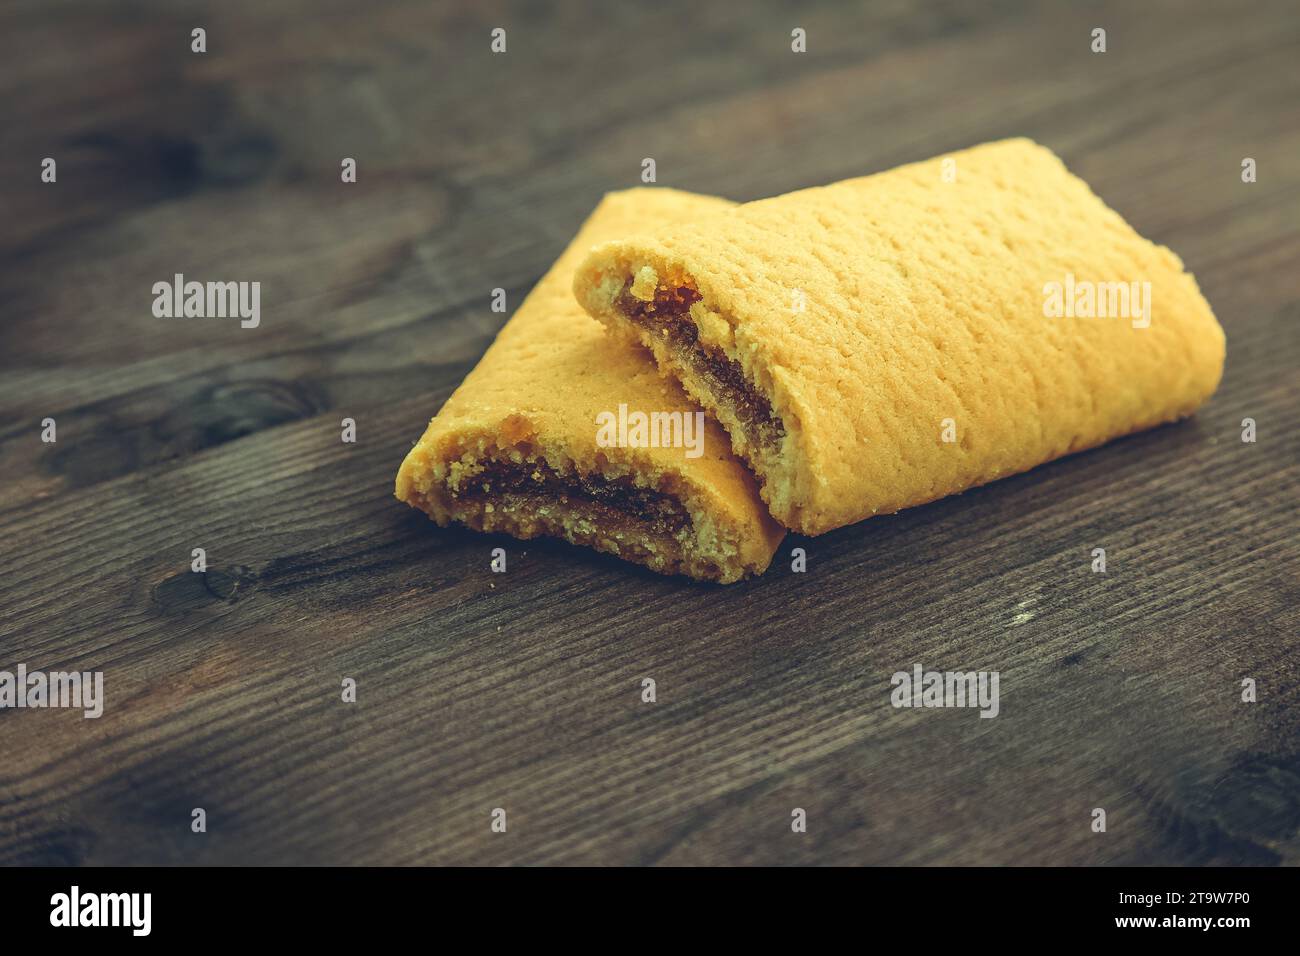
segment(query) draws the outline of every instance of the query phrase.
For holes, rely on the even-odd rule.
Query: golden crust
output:
[[[690,459],[680,447],[599,447],[596,417],[625,403],[630,410],[693,413],[698,410],[677,385],[659,375],[648,355],[632,344],[614,341],[574,301],[569,287],[573,269],[594,243],[653,225],[704,216],[731,205],[724,200],[663,189],[637,189],[607,195],[569,246],[516,311],[486,354],[433,420],[399,468],[396,497],[426,512],[442,525],[454,520],[482,530],[502,531],[521,537],[551,534],[624,557],[660,571],[728,582],[765,570],[784,533],[763,507],[754,478],[731,451],[727,437],[713,420],[706,420],[702,456]],[[669,493],[683,502],[693,519],[685,542],[658,541],[633,529],[612,527],[580,509],[554,502],[541,509],[458,498],[455,493],[485,459],[544,462],[558,473],[630,478],[640,487]]]
[[[1224,334],[1193,278],[1174,253],[1141,237],[1047,149],[1023,138],[993,143],[875,175],[738,206],[694,222],[608,243],[591,252],[578,269],[573,290],[588,311],[626,337],[650,345],[659,364],[728,427],[735,449],[755,467],[772,513],[787,526],[810,535],[944,496],[1191,413],[1213,393],[1222,374]],[[656,335],[630,323],[614,305],[623,282],[648,268],[664,281],[688,284],[704,297],[692,309],[702,342],[735,360],[782,418],[787,438],[771,455],[752,448],[719,397]],[[1045,286],[1071,277],[1093,283],[1151,282],[1151,322],[1144,329],[1123,318],[1049,318],[1044,315]],[[944,419],[952,419],[957,441],[944,441]]]

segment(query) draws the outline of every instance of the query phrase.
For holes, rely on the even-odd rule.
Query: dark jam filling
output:
[[[645,302],[630,294],[630,279],[619,295],[616,306],[629,319],[650,330],[666,334],[678,354],[708,385],[720,403],[730,407],[753,442],[772,450],[776,450],[785,434],[782,421],[774,414],[768,399],[754,388],[745,377],[742,366],[720,351],[698,343],[698,328],[687,316],[692,305],[701,299],[701,295],[690,287],[657,288],[653,301]]]
[[[533,508],[554,504],[583,505],[598,513],[604,525],[619,530],[637,530],[656,535],[673,536],[689,525],[690,519],[680,501],[668,494],[636,486],[629,477],[611,479],[600,475],[572,476],[561,475],[545,463],[493,461],[465,482],[455,496],[459,499],[479,500],[508,498]]]

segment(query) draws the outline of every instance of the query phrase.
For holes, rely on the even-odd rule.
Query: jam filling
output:
[[[601,475],[562,475],[543,462],[489,461],[482,470],[463,482],[455,497],[462,500],[507,499],[507,504],[523,504],[533,508],[557,503],[582,506],[598,515],[605,526],[624,531],[640,531],[655,535],[674,536],[690,525],[690,517],[681,502],[672,496],[659,491],[637,487],[630,477],[608,478]]]
[[[753,442],[770,450],[777,449],[785,433],[783,423],[774,413],[768,399],[754,388],[745,377],[742,366],[718,350],[698,343],[698,328],[688,317],[691,306],[702,298],[698,292],[688,287],[657,288],[653,301],[643,301],[630,294],[632,280],[628,279],[615,305],[630,320],[657,333],[666,334],[679,358],[690,366],[708,385],[720,402],[729,405]]]

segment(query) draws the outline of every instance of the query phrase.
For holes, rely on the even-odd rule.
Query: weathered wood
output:
[[[475,11],[401,3],[141,4],[130,17],[97,4],[18,1],[0,12],[0,98],[7,110],[0,174],[6,229],[0,237],[0,668],[104,670],[108,703],[98,721],[64,710],[0,710],[0,863],[1300,863],[1300,745],[1297,368],[1300,363],[1300,133],[1293,123],[1300,27],[1291,4],[1060,4],[847,5],[794,12],[773,2],[742,18],[708,4]],[[764,578],[726,589],[667,579],[570,547],[440,530],[390,498],[399,459],[499,329],[488,295],[502,286],[515,306],[605,190],[635,185],[643,156],[656,157],[660,183],[748,200],[1018,133],[1046,142],[1143,233],[1173,247],[1194,271],[1228,333],[1228,366],[1220,393],[1196,418],[918,509],[787,545]],[[175,274],[262,282],[262,325],[154,319],[150,286]],[[1001,715],[893,709],[889,675],[912,666],[1001,672]],[[490,27],[509,29],[509,53],[488,53]],[[341,157],[359,159],[359,183],[339,183]],[[193,25],[208,28],[209,53],[188,52]],[[39,183],[41,157],[58,158],[58,184]],[[1107,28],[1109,53],[1087,51],[1092,26]],[[494,546],[509,549],[509,573],[488,573]],[[808,29],[808,54],[789,53],[792,27]],[[339,442],[341,417],[357,419],[359,443]],[[1091,548],[1107,548],[1108,574],[1089,572]],[[789,572],[793,546],[809,550],[808,573]],[[189,572],[190,548],[207,549],[208,573]],[[190,833],[191,808],[208,810],[209,833]],[[343,676],[359,681],[358,704],[339,701]],[[59,421],[56,446],[38,440],[43,417]],[[789,832],[794,806],[808,810],[809,833]],[[508,809],[508,833],[490,833],[489,812]],[[1240,182],[1242,157],[1258,160],[1259,182]],[[658,704],[639,702],[645,676],[658,681]],[[1259,703],[1240,702],[1244,677],[1258,681]],[[1258,443],[1240,441],[1242,418],[1258,421]],[[1108,833],[1088,829],[1096,806],[1108,810]]]

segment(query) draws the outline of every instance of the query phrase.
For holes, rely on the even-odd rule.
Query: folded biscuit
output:
[[[523,302],[478,364],[447,402],[400,466],[395,495],[443,525],[456,521],[481,531],[504,532],[524,539],[546,534],[608,552],[660,571],[728,583],[765,570],[784,533],[763,507],[754,478],[732,453],[726,434],[691,402],[677,384],[659,376],[649,355],[631,342],[616,342],[572,300],[572,269],[593,244],[632,231],[700,217],[731,205],[724,200],[662,189],[640,189],[607,195],[563,254]]]
[[[1142,238],[1044,147],[1019,138],[990,144],[871,176],[734,207],[696,221],[610,242],[591,252],[575,275],[574,292],[587,310],[627,340],[649,344],[658,363],[727,428],[735,450],[755,468],[771,511],[787,527],[810,534],[929,501],[1191,413],[1218,387],[1224,355],[1224,332],[1177,255]]]

